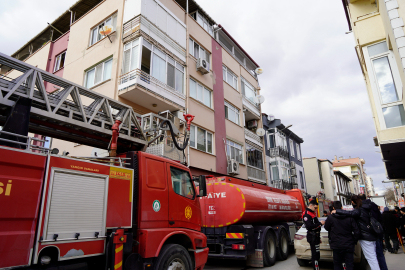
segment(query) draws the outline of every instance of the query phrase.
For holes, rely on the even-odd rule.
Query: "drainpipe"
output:
[[[188,102],[189,98],[188,91],[189,73],[188,69],[189,69],[189,27],[188,23],[189,5],[189,1],[187,0],[186,3],[186,11],[185,15],[186,31],[186,68],[185,70],[186,74],[185,79],[186,77],[185,88],[185,95],[186,97],[185,102],[186,100],[185,107],[185,114],[189,114],[188,107]],[[187,167],[190,167],[190,143],[187,147]]]

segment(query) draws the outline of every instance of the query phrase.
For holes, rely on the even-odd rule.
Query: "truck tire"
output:
[[[263,262],[265,267],[273,266],[275,264],[276,260],[276,238],[274,234],[270,231],[268,231],[266,235],[264,244],[263,253]]]
[[[297,262],[299,266],[304,267],[309,266],[309,262],[308,260],[300,259],[297,258]]]
[[[193,264],[190,256],[187,250],[183,246],[175,244],[168,244],[163,246],[157,259],[155,265],[154,270],[193,270]]]
[[[279,237],[279,239],[277,251],[277,260],[278,260],[282,261],[287,259],[289,250],[288,240],[288,236],[285,230],[282,229],[280,232]]]

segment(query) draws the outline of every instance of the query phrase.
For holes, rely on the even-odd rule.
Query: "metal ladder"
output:
[[[132,107],[62,78],[4,54],[0,52],[0,65],[9,67],[22,73],[19,77],[15,78],[0,75],[0,125],[4,124],[11,109],[19,98],[27,98],[32,100],[29,125],[29,132],[38,133],[42,135],[91,146],[103,149],[108,149],[112,133],[111,128],[117,118],[121,117],[120,134],[118,141],[118,148],[124,151],[133,150],[146,150],[147,140],[139,124],[142,117],[133,111]],[[58,90],[52,93],[47,93],[44,82],[51,84]]]

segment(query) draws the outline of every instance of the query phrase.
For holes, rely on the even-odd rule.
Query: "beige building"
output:
[[[366,175],[364,166],[365,164],[365,160],[360,158],[352,158],[350,157],[346,159],[343,157],[339,157],[339,160],[336,155],[333,161],[333,168],[340,171],[353,180],[350,184],[351,184],[351,192],[355,194],[359,194],[361,193],[370,196],[367,192],[366,185],[367,180],[366,179],[367,175]]]
[[[324,159],[318,159],[314,157],[310,158],[303,158],[303,164],[305,172],[307,191],[310,195],[314,196],[318,196],[324,194],[325,199],[333,201],[337,200],[337,196],[335,176],[332,163],[330,160]]]
[[[385,164],[386,172],[389,179],[396,181],[405,179],[405,120],[404,99],[405,71],[405,33],[404,29],[405,9],[405,1],[401,0],[342,0],[349,27],[354,36],[355,49],[366,84],[377,135],[374,143],[381,148],[382,159]]]
[[[256,130],[262,127],[261,112],[258,96],[260,92],[256,71],[259,66],[226,30],[225,26],[218,25],[194,0],[80,0],[25,45],[16,51],[12,56],[86,87],[92,90],[130,105],[140,116],[153,112],[150,118],[142,117],[142,127],[152,137],[157,134],[153,129],[161,120],[159,116],[174,119],[181,131],[185,129],[183,113],[195,115],[190,132],[190,146],[185,150],[185,159],[182,153],[177,153],[177,158],[188,163],[193,174],[233,175],[237,177],[261,183],[266,183],[262,137],[256,135]],[[88,156],[94,154],[102,155],[106,152],[83,145],[78,145],[54,139],[52,146],[67,151],[72,155]],[[149,151],[173,158],[173,143],[170,137],[165,139]],[[2,74],[12,78],[19,76],[14,71],[2,70]],[[50,85],[46,85],[48,92],[64,90]],[[111,27],[111,34],[105,35],[99,30],[108,31]],[[94,100],[88,100],[89,107]]]

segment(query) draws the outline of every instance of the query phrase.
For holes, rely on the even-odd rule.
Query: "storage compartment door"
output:
[[[46,240],[52,240],[55,234],[59,234],[57,240],[70,239],[75,238],[76,234],[80,234],[79,238],[95,238],[96,232],[101,236],[105,236],[108,176],[104,175],[67,170],[53,169],[50,198],[49,198],[46,233]]]

